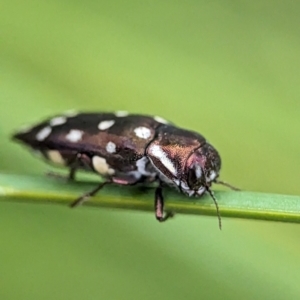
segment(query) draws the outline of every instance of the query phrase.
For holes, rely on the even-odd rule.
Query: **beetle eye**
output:
[[[188,172],[188,179],[187,177],[189,187],[193,189],[197,189],[198,188],[202,185],[201,181],[202,173],[201,167],[198,165],[191,167]]]

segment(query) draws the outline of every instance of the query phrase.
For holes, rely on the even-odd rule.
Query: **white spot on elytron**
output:
[[[117,117],[125,117],[129,115],[130,114],[126,111],[116,111],[115,114]]]
[[[65,123],[66,123],[67,120],[66,117],[62,116],[58,116],[60,117],[56,117],[51,120],[50,121],[50,125],[52,126],[56,126],[61,125]]]
[[[65,163],[65,162],[62,156],[59,151],[55,150],[49,150],[47,153],[47,155],[50,161],[56,164],[60,165],[64,165]]]
[[[106,146],[106,151],[109,153],[115,153],[116,151],[116,144],[112,142],[108,142]]]
[[[66,139],[71,142],[74,143],[78,142],[82,139],[83,133],[83,131],[73,129],[66,135]]]
[[[177,175],[177,171],[176,171],[175,167],[170,159],[168,158],[166,153],[162,150],[160,146],[156,145],[152,145],[154,146],[151,146],[149,150],[150,150],[150,154],[159,159],[162,164],[175,176]]]
[[[50,134],[52,130],[53,129],[49,126],[45,127],[38,132],[36,136],[36,138],[38,141],[42,141],[46,139]]]
[[[198,165],[196,165],[195,170],[195,174],[197,179],[201,178],[202,174],[202,171],[200,166]]]
[[[216,178],[217,174],[215,171],[211,171],[209,175],[209,180],[212,181]]]
[[[160,123],[166,124],[170,123],[168,121],[158,116],[154,116],[154,120],[155,120]]]
[[[64,115],[68,117],[74,117],[78,115],[78,112],[74,110],[69,110],[65,112],[64,111]]]
[[[103,121],[99,123],[98,128],[101,130],[105,130],[109,128],[114,125],[115,121],[113,120],[106,120],[108,121]]]
[[[134,131],[137,137],[144,139],[148,139],[151,135],[151,130],[148,128],[141,126],[142,127],[138,127],[134,129]]]
[[[112,175],[116,172],[114,170],[110,168],[106,161],[107,160],[103,158],[98,156],[94,156],[92,159],[92,163],[95,170],[96,171],[100,174],[105,175]]]

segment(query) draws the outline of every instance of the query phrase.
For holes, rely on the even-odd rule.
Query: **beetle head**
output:
[[[186,193],[190,196],[195,195],[202,195],[204,192],[209,191],[209,188],[214,181],[219,175],[221,164],[221,160],[219,154],[210,144],[206,144],[201,147],[191,154],[187,160],[185,167],[185,176],[181,183],[181,187],[182,191]]]

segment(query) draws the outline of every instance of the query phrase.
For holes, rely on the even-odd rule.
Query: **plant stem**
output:
[[[300,197],[284,195],[249,192],[219,191],[214,193],[218,200],[221,216],[226,217],[265,220],[296,223],[300,223]],[[64,181],[51,178],[21,175],[4,174],[0,174],[0,201],[7,201],[14,200],[18,201],[42,203],[44,202],[69,204],[80,195],[94,188],[97,183],[85,182],[78,182],[68,183]],[[96,196],[91,198],[86,204],[101,207],[125,209],[141,211],[153,211],[154,188],[150,187],[122,187],[113,185],[104,187]],[[209,196],[204,196],[200,198],[189,198],[170,189],[164,191],[166,202],[166,209],[178,213],[183,214],[206,215],[215,216],[216,212],[215,205]]]

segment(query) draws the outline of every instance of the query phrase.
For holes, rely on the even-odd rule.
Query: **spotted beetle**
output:
[[[79,205],[98,192],[105,185],[114,183],[120,185],[133,185],[139,183],[158,182],[158,186],[155,191],[155,197],[154,206],[156,219],[162,222],[173,216],[171,212],[164,212],[164,200],[162,192],[163,186],[165,184],[175,187],[181,192],[189,196],[200,196],[207,193],[211,196],[215,204],[221,229],[221,221],[217,202],[210,188],[212,183],[223,184],[233,189],[237,189],[218,179],[221,163],[221,159],[216,149],[206,141],[203,136],[195,132],[176,127],[160,117],[153,117],[145,115],[132,114],[122,111],[112,113],[66,113],[47,120],[35,126],[21,130],[12,137],[24,143],[35,151],[40,152],[44,158],[53,163],[67,167],[70,171],[68,178],[73,180],[78,169],[94,172],[104,177],[105,181],[101,183],[93,190],[81,196],[72,203],[72,207]]]

